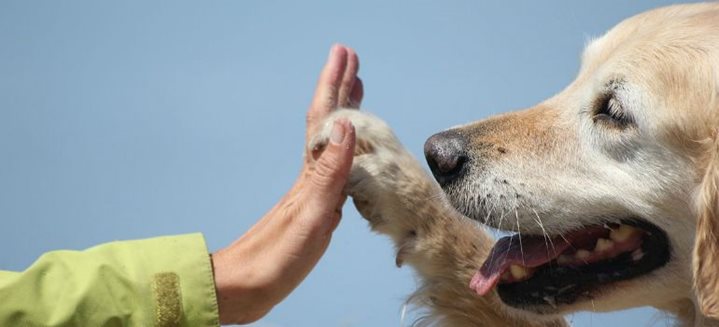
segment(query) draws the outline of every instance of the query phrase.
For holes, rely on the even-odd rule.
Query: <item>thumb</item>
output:
[[[344,199],[343,190],[348,179],[353,160],[355,143],[355,131],[353,125],[347,120],[341,118],[334,122],[329,141],[325,149],[316,162],[314,171],[310,179],[312,200],[317,202],[312,204],[334,211],[339,203]]]

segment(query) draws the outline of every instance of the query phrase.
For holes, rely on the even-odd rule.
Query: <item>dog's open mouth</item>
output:
[[[495,245],[486,261],[472,279],[470,287],[481,295],[488,293],[496,286],[499,296],[506,304],[517,307],[545,311],[556,309],[559,305],[575,303],[580,297],[591,297],[593,291],[606,284],[637,277],[648,273],[666,264],[670,256],[670,248],[666,234],[656,226],[642,220],[632,219],[620,223],[591,226],[559,236],[547,237],[534,235],[510,236],[500,239]]]

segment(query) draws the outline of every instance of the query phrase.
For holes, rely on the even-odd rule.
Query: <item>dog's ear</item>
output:
[[[699,306],[702,314],[710,318],[719,319],[719,136],[716,130],[706,144],[705,156],[703,162],[704,170],[698,194],[698,212],[695,242],[693,256],[693,281]]]

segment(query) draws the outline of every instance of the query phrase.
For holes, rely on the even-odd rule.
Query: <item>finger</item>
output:
[[[355,82],[357,78],[357,74],[359,69],[359,59],[357,55],[353,49],[347,47],[347,64],[343,74],[342,82],[341,83],[338,94],[338,103],[339,107],[349,107],[350,103],[350,98]]]
[[[313,172],[310,178],[309,192],[310,196],[309,202],[311,206],[316,208],[325,213],[334,212],[339,204],[347,198],[343,191],[348,179],[353,159],[355,142],[355,133],[354,128],[348,120],[339,120],[334,123],[330,138],[330,141],[326,148],[317,161]]]
[[[349,101],[349,108],[360,108],[364,93],[362,80],[358,77],[357,77],[354,84],[353,88],[350,94]]]
[[[314,96],[307,114],[307,131],[308,135],[314,131],[316,124],[320,121],[332,110],[337,107],[338,93],[344,74],[345,69],[347,65],[347,49],[341,45],[336,45],[331,48],[330,54],[318,80]]]

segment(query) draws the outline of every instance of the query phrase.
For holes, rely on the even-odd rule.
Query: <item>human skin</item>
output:
[[[334,123],[329,144],[321,153],[306,153],[302,169],[295,183],[276,205],[243,235],[230,245],[212,254],[212,258],[220,319],[221,324],[245,324],[253,322],[263,317],[298,286],[315,266],[329,245],[333,233],[340,221],[342,207],[347,197],[343,192],[352,164],[355,141],[354,127],[345,119]],[[359,61],[355,52],[350,48],[336,44],[331,50],[325,66],[320,74],[313,99],[307,113],[307,125],[306,142],[310,139],[318,124],[332,111],[339,107],[358,108],[364,94],[362,83],[357,76]],[[308,164],[311,156],[318,159],[313,165]]]

